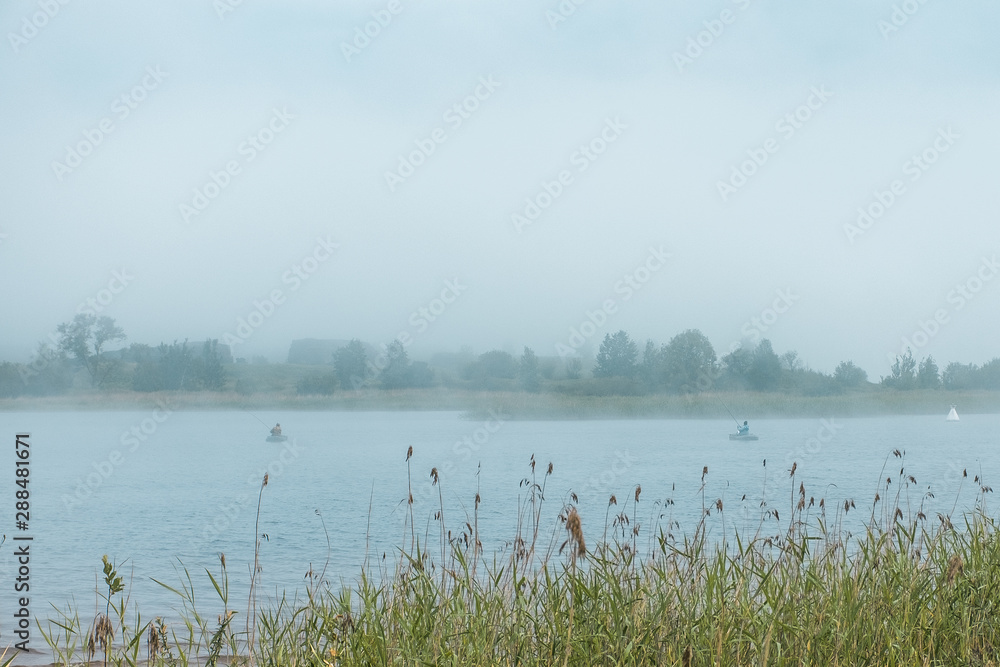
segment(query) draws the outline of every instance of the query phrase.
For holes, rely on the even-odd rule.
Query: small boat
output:
[[[282,435],[269,435],[266,439],[267,442],[284,442],[288,440],[288,436]]]
[[[959,417],[956,410],[956,406],[952,405],[948,414],[945,421],[954,422],[959,421]]]
[[[734,441],[756,441],[759,439],[757,435],[753,434],[729,434],[729,440]]]

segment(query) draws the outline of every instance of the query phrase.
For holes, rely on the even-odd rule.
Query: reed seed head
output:
[[[267,486],[269,480],[269,476],[268,473],[265,473],[263,478],[262,487],[263,488]]]
[[[433,467],[431,471],[430,476],[432,480],[432,485],[437,485],[439,481],[439,477],[437,468]]]
[[[636,487],[634,496],[635,502],[638,502],[642,489],[641,490],[641,485],[637,485]]]
[[[953,584],[956,579],[963,573],[964,564],[960,555],[954,553],[948,561],[948,567],[946,577],[948,585]]]
[[[793,464],[790,470],[790,477],[794,476],[797,469],[797,462],[793,462]]]
[[[413,447],[409,446],[407,451],[406,460],[408,462],[412,456],[413,452]]]
[[[576,556],[584,556],[586,552],[585,540],[582,531],[581,519],[575,507],[570,507],[566,519],[566,529],[570,536],[570,541],[576,546]]]

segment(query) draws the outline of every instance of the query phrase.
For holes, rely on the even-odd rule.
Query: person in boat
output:
[[[271,435],[274,436],[280,436],[281,434],[281,428],[280,423],[276,423],[275,427],[273,427],[270,431]]]
[[[746,435],[749,433],[749,429],[748,422],[745,420],[742,426],[738,426],[738,435]]]

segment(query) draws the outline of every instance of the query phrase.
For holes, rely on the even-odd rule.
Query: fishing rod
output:
[[[266,428],[270,429],[272,427],[270,427],[262,420],[253,413],[248,410],[247,411],[244,407],[243,411],[252,416],[256,419]]]
[[[721,404],[722,403],[724,407],[736,423],[738,428],[742,427],[741,426],[739,422],[735,417],[728,407],[721,398],[719,398]]]

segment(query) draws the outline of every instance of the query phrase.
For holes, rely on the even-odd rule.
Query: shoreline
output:
[[[725,406],[755,419],[795,418],[837,416],[846,417],[925,415],[946,415],[951,405],[957,405],[959,415],[978,414],[1000,414],[1000,391],[948,391],[944,390],[868,391],[830,396],[807,396],[779,393],[747,392],[718,392],[690,395],[657,394],[634,396],[582,396],[569,394],[455,390],[444,388],[427,389],[343,391],[330,396],[301,396],[280,392],[247,396],[229,392],[160,392],[141,394],[133,392],[113,393],[84,392],[55,396],[0,399],[0,412],[77,411],[119,411],[159,409],[203,411],[250,410],[325,411],[338,412],[361,411],[460,411],[465,419],[485,419],[495,414],[511,420],[661,419],[697,419],[728,418]]]

